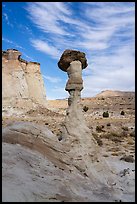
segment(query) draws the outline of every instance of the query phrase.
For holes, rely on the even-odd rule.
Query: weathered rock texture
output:
[[[68,91],[70,95],[68,99],[68,108],[64,125],[65,132],[63,133],[63,137],[65,137],[65,135],[71,135],[73,137],[79,139],[81,138],[83,140],[83,136],[81,137],[81,133],[82,133],[89,130],[88,129],[85,123],[84,116],[83,118],[82,110],[80,105],[81,91],[83,89],[82,70],[82,62],[78,60],[80,60],[79,56],[84,56],[84,63],[85,61],[87,66],[87,61],[85,57],[85,54],[78,51],[68,50],[66,50],[61,57],[59,62],[58,65],[62,65],[58,67],[62,69],[60,70],[65,70],[67,73],[69,78],[66,85],[66,91]],[[77,137],[77,135],[79,135],[78,138]],[[68,65],[69,63],[69,67]]]
[[[51,201],[86,202],[113,202],[122,200],[122,202],[134,202],[135,189],[134,188],[134,177],[135,173],[133,172],[135,168],[134,164],[128,165],[127,173],[123,169],[127,168],[126,162],[119,160],[115,160],[111,158],[102,158],[102,151],[98,160],[96,160],[93,154],[90,154],[90,149],[93,149],[92,143],[90,148],[87,152],[81,142],[74,143],[75,147],[71,146],[72,151],[70,151],[70,147],[67,149],[67,144],[59,142],[57,138],[47,127],[30,122],[17,122],[4,128],[3,127],[2,138],[3,143],[2,152],[2,195],[3,202],[17,202],[21,202]],[[84,156],[75,158],[79,154]],[[84,135],[83,136],[83,144],[84,142]]]
[[[81,95],[81,90],[83,89],[82,70],[82,63],[83,62],[79,61],[79,56],[84,55],[84,59],[86,63],[87,61],[85,57],[85,54],[81,53],[82,52],[71,51],[71,60],[75,59],[76,60],[70,62],[70,64],[68,68],[64,67],[64,70],[66,70],[69,78],[65,89],[69,92],[70,96],[68,100],[68,107],[65,120],[63,125],[62,134],[62,142],[68,146],[70,157],[73,157],[73,160],[76,166],[84,172],[89,175],[90,173],[90,164],[91,160],[93,160],[97,161],[97,157],[98,153],[97,144],[94,138],[91,134],[91,132],[87,126],[83,115],[82,110],[80,103]],[[65,65],[68,61],[67,57],[62,57],[61,55],[60,64]],[[74,52],[74,56],[73,58],[73,54]],[[60,68],[63,69],[63,67]],[[66,62],[65,61],[66,58]]]
[[[79,51],[73,50],[65,50],[62,55],[58,63],[59,68],[64,71],[67,71],[67,69],[70,65],[71,62],[77,60],[81,62],[82,64],[82,69],[86,68],[88,66],[87,61],[85,57],[85,53]]]
[[[28,62],[20,58],[21,54],[18,50],[12,49],[8,49],[7,51],[3,51],[2,54],[2,96],[3,102],[7,99],[8,101],[20,99],[30,99],[35,102],[43,103],[44,100],[45,102],[46,97],[44,85],[40,70],[40,64],[36,62]]]
[[[70,65],[67,70],[67,72],[69,79],[66,85],[66,89],[65,87],[66,91],[68,91],[70,93],[70,97],[73,98],[73,92],[77,90],[78,90],[80,94],[80,92],[83,88],[82,72],[81,62],[79,61],[72,61],[70,64]]]

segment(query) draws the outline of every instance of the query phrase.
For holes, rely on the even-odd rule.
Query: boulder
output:
[[[66,72],[68,67],[69,67],[71,62],[74,61],[80,61],[82,64],[82,69],[84,69],[88,66],[87,61],[85,55],[85,53],[83,52],[78,51],[74,50],[70,50],[68,49],[64,51],[58,63],[58,66],[61,70]]]

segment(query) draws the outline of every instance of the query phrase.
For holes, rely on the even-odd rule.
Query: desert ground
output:
[[[135,94],[130,92],[121,94],[122,95],[106,91],[94,97],[81,99],[81,107],[86,123],[98,145],[99,153],[107,164],[112,167],[112,179],[114,179],[112,186],[116,192],[105,190],[105,188],[92,185],[92,181],[87,176],[83,176],[78,170],[73,168],[68,170],[74,172],[69,174],[65,162],[61,164],[58,159],[63,157],[59,150],[50,157],[52,145],[59,148],[59,139],[62,129],[62,125],[64,121],[68,104],[67,99],[61,100],[47,100],[46,106],[34,103],[33,107],[30,101],[16,101],[15,104],[4,101],[3,106],[2,127],[3,125],[3,135],[7,135],[15,129],[16,124],[22,124],[23,129],[27,123],[37,128],[41,127],[42,132],[49,131],[47,138],[51,135],[52,141],[45,140],[49,146],[47,151],[43,157],[44,147],[38,148],[35,149],[28,145],[13,140],[3,139],[3,163],[2,170],[3,198],[3,202],[7,201],[23,201],[27,202],[32,201],[49,202],[53,201],[58,202],[72,201],[77,202],[81,201],[96,202],[105,202],[109,201],[116,202],[135,202]],[[108,111],[109,117],[103,117],[103,112],[105,112]],[[22,130],[22,138],[25,133]],[[29,134],[29,129],[25,130]]]

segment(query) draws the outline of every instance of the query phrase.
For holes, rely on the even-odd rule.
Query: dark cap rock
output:
[[[68,67],[69,67],[71,62],[74,61],[79,60],[82,64],[82,69],[84,69],[88,66],[86,56],[85,58],[85,53],[79,51],[73,50],[65,50],[62,55],[58,63],[58,67],[62,70],[66,72]]]

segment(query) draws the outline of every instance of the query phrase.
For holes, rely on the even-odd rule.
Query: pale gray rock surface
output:
[[[5,202],[46,202],[57,201],[80,202],[78,201],[97,202],[119,201],[134,202],[135,200],[135,167],[134,163],[130,163],[110,158],[103,158],[101,150],[100,153],[99,162],[91,160],[87,160],[89,163],[88,167],[90,172],[89,176],[81,169],[86,167],[82,161],[80,166],[80,160],[76,162],[73,159],[77,153],[78,149],[73,150],[73,157],[70,157],[69,150],[67,153],[67,145],[60,143],[55,135],[51,133],[48,129],[43,126],[27,122],[22,122],[5,127],[3,131],[2,162],[2,201]],[[79,146],[79,152],[85,150]]]
[[[67,144],[68,147],[69,145],[69,153],[70,157],[72,157],[75,162],[76,166],[82,170],[84,172],[89,175],[89,166],[90,160],[96,161],[97,163],[98,159],[98,155],[97,144],[85,122],[80,103],[81,95],[81,90],[83,89],[82,70],[82,65],[81,61],[77,60],[80,58],[74,58],[77,59],[70,62],[70,66],[66,69],[69,78],[67,82],[66,87],[65,89],[69,92],[70,96],[68,100],[68,107],[65,120],[63,125],[62,134],[62,143]],[[72,57],[73,56],[73,52],[71,52]],[[65,64],[65,59],[63,57],[64,61],[63,61]],[[62,56],[61,58],[60,62],[61,60],[62,62]],[[65,56],[65,54],[62,55]]]

